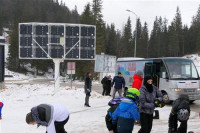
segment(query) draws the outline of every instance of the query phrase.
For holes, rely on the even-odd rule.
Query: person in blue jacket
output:
[[[118,76],[115,76],[112,83],[112,88],[114,86],[113,94],[113,98],[115,98],[115,95],[117,91],[119,93],[119,97],[122,97],[122,90],[124,90],[125,86],[125,80],[121,73],[122,72],[118,72]]]
[[[140,92],[137,89],[133,88],[128,89],[128,90],[126,94],[126,98],[123,99],[117,108],[112,115],[112,120],[113,124],[117,124],[117,132],[120,133],[132,133],[134,125],[134,122],[138,121],[140,116],[138,110],[137,104],[139,99]]]

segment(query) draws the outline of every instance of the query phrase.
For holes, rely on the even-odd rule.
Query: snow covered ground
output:
[[[8,85],[7,87],[8,89],[0,93],[1,97],[0,101],[3,101],[5,105],[3,109],[3,118],[0,122],[0,133],[16,133],[16,131],[22,133],[45,133],[45,127],[41,127],[37,128],[36,126],[30,126],[26,124],[25,119],[26,114],[30,111],[31,107],[38,105],[42,103],[58,103],[65,106],[69,109],[70,113],[70,119],[65,128],[70,133],[106,133],[107,131],[105,123],[105,118],[106,112],[108,108],[107,104],[111,97],[104,97],[99,94],[93,91],[90,101],[92,107],[90,108],[83,107],[85,95],[82,88],[74,89],[69,89],[69,87],[63,87],[54,95],[53,85],[44,84],[37,85],[39,84],[31,85],[26,84],[22,85]],[[168,126],[167,122],[169,114],[171,108],[168,106],[160,110],[160,120],[154,120],[154,125],[151,133],[166,133]],[[192,112],[191,118],[188,123],[189,130],[193,130],[196,133],[200,133],[200,129],[199,124],[200,120],[197,113]],[[135,133],[139,130],[140,126],[135,126],[133,133]]]
[[[15,132],[24,133],[45,133],[45,127],[41,127],[37,128],[36,126],[30,126],[26,124],[25,119],[26,115],[30,110],[34,106],[38,105],[42,103],[57,103],[65,106],[69,109],[70,113],[70,119],[65,128],[70,133],[104,133],[108,132],[106,128],[105,121],[105,116],[108,108],[109,108],[107,104],[111,97],[102,97],[99,93],[93,92],[90,100],[91,108],[87,108],[83,106],[84,102],[85,95],[82,88],[72,89],[68,89],[71,87],[61,87],[59,91],[54,95],[54,85],[42,84],[36,84],[32,85],[28,84],[19,85],[11,84],[7,84],[7,89],[0,93],[0,101],[3,101],[5,105],[3,109],[3,118],[0,122],[0,133],[17,133]],[[160,110],[160,120],[154,120],[154,124],[153,126],[152,133],[167,133],[168,125],[168,119],[171,108],[170,105],[158,110]],[[194,133],[200,133],[200,125],[199,127],[200,120],[198,114],[194,112],[192,112],[190,119],[188,123],[188,131],[194,131]],[[29,80],[34,78],[33,75],[25,75],[16,73],[6,70],[6,75],[13,75],[13,78],[6,78],[6,80],[17,81],[22,80],[19,82],[28,82]],[[196,55],[190,55],[185,58],[189,58],[193,60],[200,74],[200,58]],[[133,133],[135,133],[141,128],[137,124],[134,128]],[[73,81],[77,84],[83,85],[83,82]],[[36,77],[39,78],[46,78],[45,76],[43,77]],[[96,81],[94,84],[98,84]]]

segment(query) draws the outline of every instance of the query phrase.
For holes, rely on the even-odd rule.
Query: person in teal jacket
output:
[[[113,124],[117,124],[117,132],[120,133],[132,133],[134,125],[134,122],[139,120],[140,116],[139,115],[137,104],[139,99],[140,92],[137,89],[133,88],[129,88],[126,94],[126,98],[123,99],[117,108],[112,115],[113,121],[112,119]]]

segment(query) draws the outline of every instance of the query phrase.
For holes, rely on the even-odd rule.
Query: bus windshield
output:
[[[185,59],[164,59],[165,62],[169,71],[169,75],[170,79],[197,79],[199,78],[198,75],[196,68],[194,65],[194,64],[191,60]]]

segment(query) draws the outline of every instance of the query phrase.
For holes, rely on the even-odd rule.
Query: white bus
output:
[[[132,86],[133,78],[132,78],[138,69],[139,70],[143,71],[143,75],[151,74],[154,80],[154,85],[155,85],[160,89],[163,94],[163,98],[165,102],[165,103],[169,103],[174,100],[177,99],[180,94],[187,94],[189,97],[191,102],[193,102],[196,100],[200,100],[200,79],[196,68],[192,60],[183,58],[175,57],[171,57],[167,58],[156,58],[152,59],[134,58],[118,58],[116,66],[116,72],[121,72],[125,79],[126,83],[126,87],[128,87],[128,88]]]

